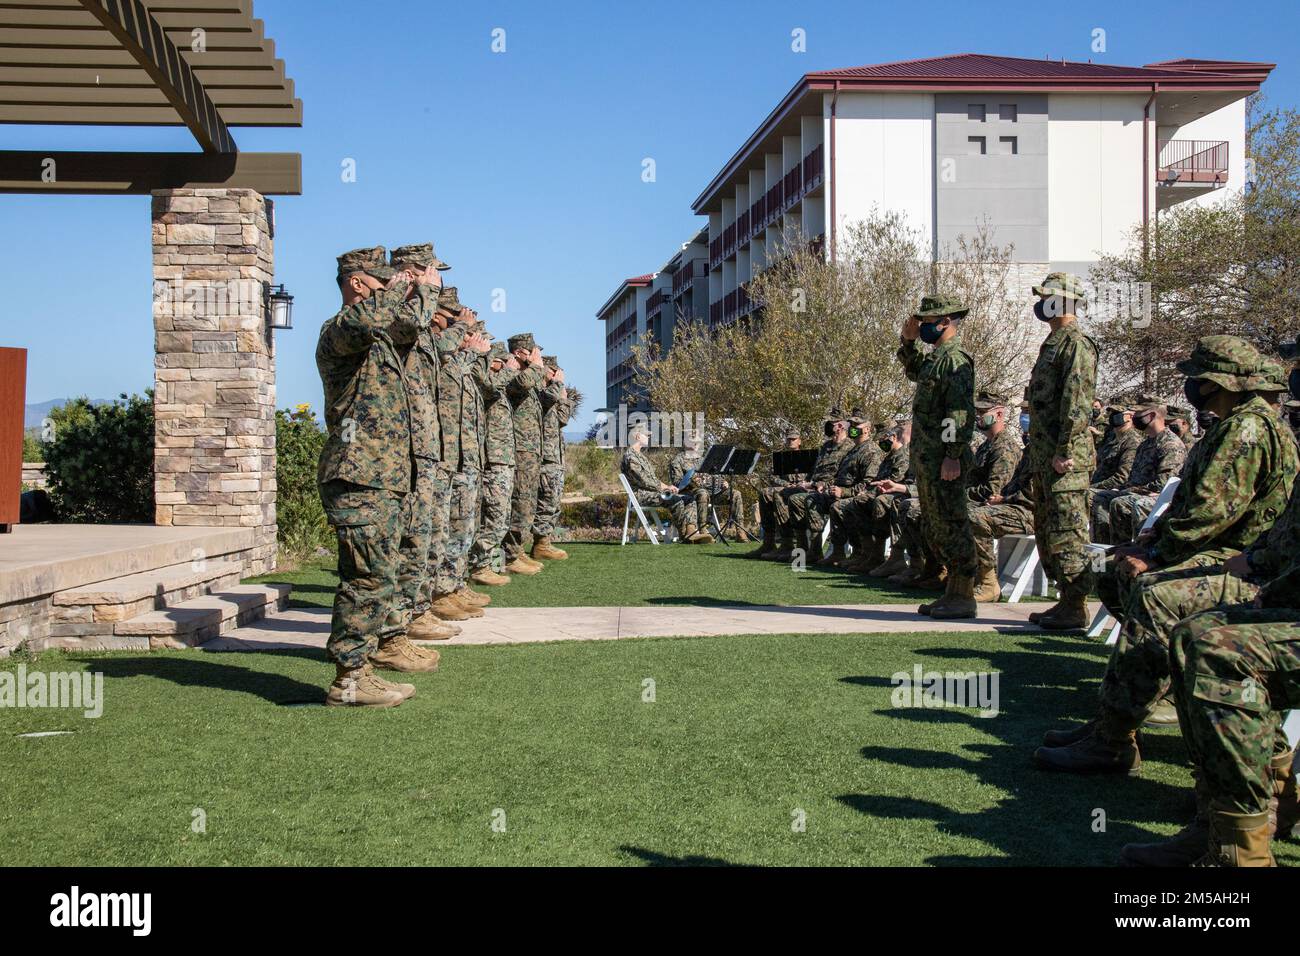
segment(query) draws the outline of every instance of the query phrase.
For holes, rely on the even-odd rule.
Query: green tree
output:
[[[143,396],[122,394],[116,402],[93,406],[87,398],[77,398],[51,411],[53,438],[44,448],[51,499],[61,522],[116,523],[152,522],[154,518],[154,425],[152,389]]]
[[[299,558],[310,556],[317,548],[331,546],[334,539],[321,504],[317,483],[318,462],[327,436],[309,405],[300,404],[291,411],[276,410],[277,454],[277,514],[278,538],[282,549],[288,557]]]

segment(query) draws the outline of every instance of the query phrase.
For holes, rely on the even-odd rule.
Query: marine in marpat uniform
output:
[[[675,527],[683,540],[692,544],[706,544],[714,541],[710,534],[696,525],[696,507],[693,497],[679,492],[676,485],[659,481],[652,464],[644,454],[649,438],[648,431],[643,427],[636,427],[629,434],[629,445],[621,458],[620,469],[640,504],[645,507],[669,509]]]
[[[820,553],[820,540],[813,542],[809,533],[805,500],[809,494],[820,493],[832,484],[840,463],[852,446],[847,437],[849,425],[845,414],[839,407],[833,407],[828,412],[822,428],[827,438],[820,447],[811,473],[804,479],[782,490],[781,494],[785,501],[787,517],[778,531],[783,539],[792,541],[792,548],[789,552],[783,548],[774,555],[774,560],[785,562],[792,560],[795,550],[801,550],[809,560]]]
[[[469,561],[470,579],[482,585],[498,586],[510,583],[510,576],[505,574],[501,543],[508,528],[515,469],[513,418],[506,387],[521,372],[518,360],[508,353],[505,342],[494,342],[488,355],[489,365],[482,379],[485,425],[480,519]]]
[[[999,600],[1001,591],[997,576],[997,562],[988,533],[995,529],[995,535],[1032,533],[1031,522],[1027,533],[1023,507],[1015,503],[1005,504],[1006,489],[1017,473],[1024,454],[1024,445],[1017,428],[1009,424],[1008,417],[1014,405],[1009,396],[998,391],[982,390],[976,398],[977,427],[987,438],[977,451],[968,491],[971,503],[970,520],[976,548],[977,562],[975,601],[982,603],[994,603]]]
[[[748,556],[771,560],[783,550],[788,553],[793,550],[793,542],[783,538],[779,544],[777,540],[778,528],[790,528],[787,502],[782,492],[804,480],[805,474],[794,472],[778,474],[772,471],[760,489],[758,505],[762,535],[762,544]],[[784,451],[799,451],[801,447],[801,436],[797,428],[790,428],[784,433]],[[769,458],[768,469],[772,468]]]
[[[315,358],[322,382],[327,435],[317,472],[322,504],[337,537],[339,577],[326,653],[336,666],[336,677],[325,696],[327,705],[391,707],[413,695],[414,685],[388,683],[374,674],[371,658],[385,644],[386,665],[394,669],[421,671],[436,668],[437,662],[411,644],[390,616],[397,604],[405,498],[415,488],[416,469],[409,401],[402,373],[407,355],[430,320],[438,292],[433,285],[400,280],[385,288],[394,275],[382,247],[349,251],[338,258],[338,280],[343,299],[343,308],[321,327]]]
[[[574,411],[573,401],[570,389],[565,384],[565,377],[556,356],[543,356],[544,375],[545,383],[540,395],[543,408],[542,448],[537,508],[532,529],[533,543],[530,556],[534,561],[567,559],[568,554],[554,545],[552,537],[559,522],[565,478],[563,429],[568,423]]]
[[[1027,489],[1034,506],[1034,527],[1040,561],[1059,591],[1060,601],[1048,610],[1030,615],[1030,621],[1048,629],[1084,629],[1089,622],[1086,602],[1094,579],[1085,549],[1089,542],[1088,485],[1095,466],[1096,449],[1088,428],[1095,392],[1098,357],[1097,345],[1078,327],[1077,308],[1086,301],[1083,282],[1069,273],[1051,273],[1033,290],[1039,299],[1034,305],[1034,316],[1049,325],[1051,330],[1041,346],[1027,392],[1030,420],[1026,452],[1029,460]]]
[[[967,486],[974,464],[970,446],[975,422],[975,371],[972,359],[958,344],[958,323],[969,311],[953,296],[939,295],[924,297],[918,310],[903,326],[898,357],[909,380],[915,382],[911,459],[917,482],[922,536],[941,558],[948,571],[945,594],[938,601],[920,606],[917,611],[939,619],[976,617],[974,594],[976,567],[975,545],[970,525]],[[918,340],[934,347],[928,354],[921,349]]]
[[[544,365],[541,352],[532,333],[519,333],[508,338],[507,347],[521,365],[521,371],[507,386],[514,427],[516,472],[512,495],[510,524],[503,543],[505,567],[510,573],[534,574],[542,570],[542,563],[529,557],[525,543],[534,523],[539,489],[542,459],[543,408],[540,393],[545,384]]]

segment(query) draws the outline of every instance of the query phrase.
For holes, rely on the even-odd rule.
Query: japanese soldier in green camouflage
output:
[[[974,594],[976,567],[975,545],[970,525],[967,484],[973,468],[971,444],[975,421],[975,372],[973,360],[958,344],[958,325],[969,310],[952,295],[924,296],[917,311],[903,323],[898,358],[908,379],[917,384],[913,400],[911,457],[919,497],[922,535],[948,568],[945,594],[938,601],[919,606],[918,612],[943,619],[976,617]],[[921,341],[932,347],[928,354],[921,348]]]
[[[1038,299],[1033,308],[1035,317],[1050,327],[1032,371],[1027,395],[1030,423],[1026,452],[1029,459],[1027,488],[1034,507],[1034,529],[1041,564],[1056,584],[1061,600],[1043,613],[1031,613],[1029,620],[1046,629],[1084,629],[1089,621],[1086,601],[1094,580],[1085,549],[1089,541],[1088,486],[1095,468],[1096,448],[1088,429],[1095,393],[1098,358],[1097,344],[1079,328],[1076,310],[1086,302],[1083,282],[1071,273],[1052,273],[1033,290]]]
[[[338,281],[344,305],[321,329],[315,356],[324,391],[326,436],[317,474],[323,507],[337,537],[339,579],[326,651],[338,670],[325,698],[328,705],[391,707],[414,694],[414,685],[389,683],[373,674],[372,659],[384,645],[384,665],[400,671],[434,670],[438,663],[413,645],[389,617],[396,603],[405,500],[416,485],[415,447],[407,392],[402,372],[406,357],[431,317],[436,288],[424,281],[414,284],[394,276],[382,247],[347,252],[338,258]]]
[[[1103,677],[1098,718],[1073,731],[1049,733],[1034,759],[1041,767],[1078,772],[1131,772],[1141,765],[1135,734],[1170,688],[1169,638],[1174,626],[1182,619],[1217,605],[1250,602],[1259,587],[1225,569],[1225,563],[1261,538],[1287,506],[1297,468],[1297,453],[1266,396],[1283,390],[1279,369],[1242,338],[1218,335],[1201,338],[1189,359],[1179,363],[1191,404],[1213,411],[1221,420],[1200,442],[1192,467],[1185,471],[1169,507],[1149,535],[1111,552],[1115,567],[1100,577],[1097,588],[1106,606],[1123,626]]]

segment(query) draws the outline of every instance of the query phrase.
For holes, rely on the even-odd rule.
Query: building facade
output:
[[[1009,245],[1026,283],[1052,268],[1087,275],[1100,256],[1123,251],[1136,225],[1154,225],[1160,212],[1183,202],[1216,203],[1246,185],[1245,101],[1267,78],[1273,64],[1181,59],[1134,67],[963,54],[805,74],[724,165],[691,205],[708,222],[689,246],[705,249],[701,274],[690,274],[690,309],[713,325],[731,323],[753,312],[746,285],[793,243],[808,244],[834,260],[838,233],[875,212],[899,213],[922,234],[934,260],[984,222],[999,246]],[[682,263],[685,248],[650,283]]]

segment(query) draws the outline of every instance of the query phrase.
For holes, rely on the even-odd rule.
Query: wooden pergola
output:
[[[0,150],[0,193],[147,194],[159,188],[248,188],[269,196],[301,193],[301,156],[295,153],[241,153],[230,131],[235,126],[302,126],[302,106],[261,20],[253,18],[252,0],[0,0],[0,123],[135,126],[187,126],[202,152],[106,152]]]

